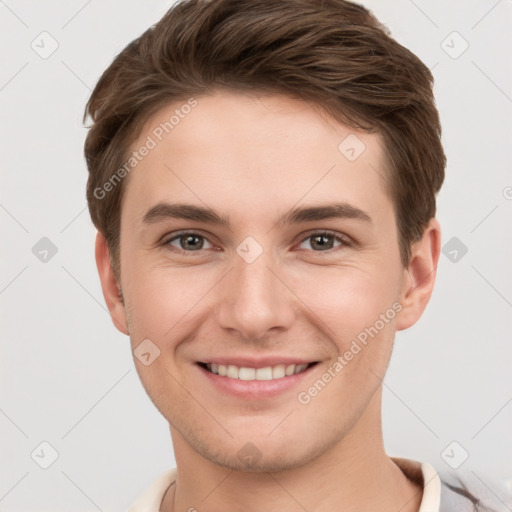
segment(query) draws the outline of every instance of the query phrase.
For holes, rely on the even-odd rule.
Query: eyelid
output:
[[[206,238],[208,238],[210,235],[199,229],[184,229],[180,230],[171,232],[167,232],[159,239],[158,243],[162,243],[164,244],[173,239],[180,236],[187,235],[197,235]]]

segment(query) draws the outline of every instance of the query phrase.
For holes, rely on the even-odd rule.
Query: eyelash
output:
[[[299,243],[299,246],[308,239],[320,236],[325,236],[332,237],[342,245],[323,251],[318,251],[310,250],[313,252],[320,254],[325,253],[330,254],[335,251],[344,247],[350,247],[353,245],[349,239],[345,236],[339,235],[329,231],[315,231],[302,238]],[[206,236],[198,232],[190,231],[186,231],[175,235],[163,241],[162,246],[169,248],[174,252],[191,256],[195,253],[202,253],[209,249],[203,249],[188,251],[171,246],[169,243],[182,237],[187,235],[194,236],[208,240]]]

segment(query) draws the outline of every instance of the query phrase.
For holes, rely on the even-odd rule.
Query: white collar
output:
[[[420,507],[418,512],[439,512],[440,503],[441,483],[440,479],[435,469],[429,463],[421,463],[410,459],[396,458],[391,458],[407,477],[423,486],[423,495]],[[141,494],[137,500],[128,510],[128,512],[160,512],[160,507],[165,493],[170,486],[175,483],[177,475],[177,468],[173,468],[159,475],[157,479]]]

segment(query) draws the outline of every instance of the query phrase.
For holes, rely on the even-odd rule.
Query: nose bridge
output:
[[[253,240],[246,240],[239,245],[233,259],[233,268],[224,287],[218,306],[217,317],[220,326],[224,328],[238,331],[239,335],[249,339],[257,339],[265,336],[268,330],[276,328],[288,328],[293,320],[293,308],[290,296],[282,282],[274,275],[276,271],[270,269],[276,266],[270,250],[263,250],[262,246],[257,247]]]

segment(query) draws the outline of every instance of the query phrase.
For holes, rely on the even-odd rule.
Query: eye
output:
[[[163,246],[171,246],[183,252],[190,252],[199,251],[207,249],[213,248],[213,245],[202,235],[198,233],[190,232],[186,232],[173,237],[164,242]]]
[[[317,232],[309,235],[304,239],[302,241],[299,247],[300,248],[308,249],[312,248],[316,252],[323,252],[328,251],[334,248],[342,246],[349,246],[350,244],[346,237],[327,232]],[[309,247],[302,247],[305,243],[309,245]],[[338,245],[334,244],[338,243]]]
[[[328,232],[318,232],[312,233],[302,240],[299,246],[300,249],[307,249],[316,252],[326,252],[344,246],[350,246],[350,240],[343,236]],[[190,253],[214,248],[213,244],[202,234],[194,232],[183,232],[170,238],[163,242],[163,246],[171,246],[179,252]]]

